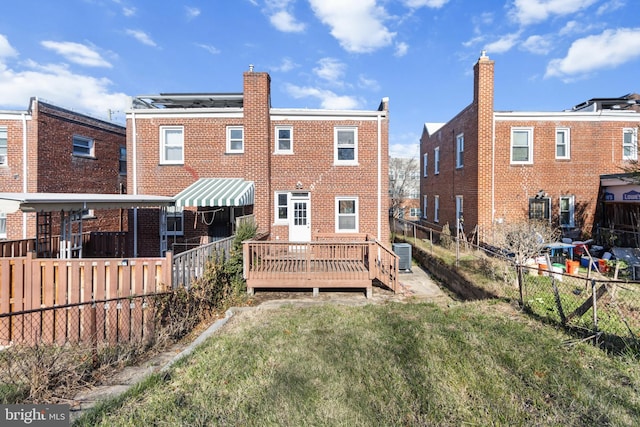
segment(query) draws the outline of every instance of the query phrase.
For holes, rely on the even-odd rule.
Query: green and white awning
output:
[[[201,178],[183,190],[174,197],[176,207],[203,207],[226,206],[245,206],[254,204],[254,182],[245,180],[241,178]]]

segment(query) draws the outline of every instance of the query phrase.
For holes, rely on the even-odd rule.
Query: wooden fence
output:
[[[131,259],[53,259],[35,258],[31,252],[26,257],[0,258],[0,345],[46,343],[106,342],[111,343],[130,341],[150,334],[149,328],[153,328],[153,307],[142,298],[136,297],[165,291],[171,288],[172,257],[170,253],[166,258]],[[18,316],[11,313],[25,313]]]

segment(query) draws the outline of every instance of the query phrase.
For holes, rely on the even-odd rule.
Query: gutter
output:
[[[133,180],[132,183],[133,195],[137,195],[137,137],[136,122],[135,113],[133,110],[131,114],[132,120],[132,147],[133,151],[132,158],[133,162],[132,169]],[[136,206],[133,210],[133,226],[134,236],[133,247],[134,257],[138,257],[138,210]]]
[[[23,187],[22,191],[26,194],[28,190],[28,183],[27,178],[28,168],[27,164],[28,160],[28,145],[27,130],[26,117],[25,113],[21,113],[22,122],[23,142],[23,166],[22,170],[23,178]],[[27,213],[23,212],[22,217],[22,229],[23,239],[27,239]]]

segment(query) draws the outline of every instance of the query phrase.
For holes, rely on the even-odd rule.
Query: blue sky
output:
[[[472,67],[484,48],[495,63],[495,110],[560,111],[594,97],[615,97],[640,91],[640,0],[176,0],[35,0],[6,2],[0,15],[0,110],[25,110],[32,95],[93,116],[122,121],[133,96],[166,92],[242,92],[242,74],[252,63],[257,71],[269,71],[272,81],[272,106],[284,108],[376,109],[384,96],[390,99],[390,150],[392,155],[418,155],[418,142],[424,122],[446,122],[472,101]]]

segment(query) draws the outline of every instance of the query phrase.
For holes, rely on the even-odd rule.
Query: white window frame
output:
[[[439,147],[435,147],[434,150],[434,175],[438,175],[440,171],[439,169],[440,163],[440,149]]]
[[[335,233],[358,233],[359,227],[359,204],[358,197],[352,196],[340,196],[335,198]],[[355,227],[352,229],[340,229],[340,217],[353,217],[355,220]],[[340,201],[354,201],[354,213],[340,213]]]
[[[175,206],[167,206],[166,211],[167,230],[166,233],[167,236],[184,236],[184,208]],[[179,218],[180,230],[170,230],[169,223],[170,225],[170,218]],[[175,219],[174,224],[178,222]]]
[[[160,164],[166,165],[177,164],[184,164],[184,126],[160,126],[159,130],[160,136]],[[180,148],[180,158],[172,160],[166,158],[167,148]],[[179,131],[181,136],[180,141],[173,141],[169,142],[167,139],[168,132],[174,132]]]
[[[570,159],[570,128],[562,127],[558,127],[560,128],[556,128],[556,134],[555,132],[556,137],[555,146],[555,159]],[[559,148],[563,146],[566,154],[560,156],[558,153]],[[558,138],[559,135],[563,135],[563,144],[559,143]]]
[[[427,219],[428,215],[427,216],[428,210],[428,197],[429,196],[425,195],[423,197],[423,208],[422,212],[424,220],[425,219]]]
[[[0,166],[8,166],[8,128],[3,126],[4,127],[0,127]]]
[[[95,144],[93,138],[87,137],[80,135],[73,135],[72,140],[72,155],[79,157],[95,157]]]
[[[511,129],[510,152],[510,164],[533,164],[533,127],[515,127]],[[514,135],[517,133],[525,133],[527,136],[527,160],[514,160]],[[520,146],[517,147],[520,148]]]
[[[275,126],[275,154],[293,154],[293,126]],[[289,149],[284,149],[280,147],[280,143],[281,139],[279,134],[281,130],[289,131],[289,137],[288,139],[289,145]],[[284,138],[281,140],[286,141],[287,139]]]
[[[2,238],[6,239],[7,237],[7,232],[6,228],[7,222],[6,212],[2,211],[0,211],[0,238]]]
[[[456,195],[455,197],[456,209],[456,222],[458,227],[463,227],[464,225],[464,199],[462,195]]]
[[[567,195],[565,196],[559,196],[559,223],[562,228],[575,228],[575,195]],[[565,224],[562,223],[562,216],[563,212],[568,212],[569,218],[569,222]],[[563,200],[568,200],[568,210],[563,210]]]
[[[456,136],[456,168],[459,169],[463,167],[464,165],[464,133],[461,133]]]
[[[420,217],[421,213],[420,208],[411,207],[409,216],[412,217]]]
[[[439,197],[440,196],[436,195],[434,197],[434,221],[435,223],[439,223]]]
[[[428,175],[428,155],[429,154],[425,153],[423,155],[423,177],[427,177]]]
[[[628,161],[634,161],[638,159],[637,129],[633,128],[623,128],[623,137],[622,146],[623,160]],[[630,139],[627,141],[627,135],[630,135]],[[624,154],[628,152],[630,154]]]
[[[279,192],[275,192],[274,207],[275,208],[274,213],[274,224],[279,225],[289,225],[289,219],[290,206],[289,206],[291,198],[289,192],[277,191]],[[279,209],[282,207],[286,209],[286,217],[280,219],[280,213]],[[280,196],[285,196],[285,205],[280,204]]]
[[[244,126],[227,126],[226,131],[226,153],[232,153],[239,154],[244,153]],[[241,138],[236,138],[232,137],[232,133],[235,131],[241,131]],[[238,142],[241,144],[241,148],[233,147],[233,144]]]
[[[334,165],[358,165],[358,128],[351,126],[339,126],[334,128]],[[353,159],[345,160],[339,160],[339,149],[351,148],[345,144],[338,141],[338,135],[342,132],[352,132],[354,140],[352,150],[353,148]]]
[[[419,171],[411,171],[409,174],[410,181],[411,180],[415,181],[419,180],[420,176],[419,175]]]

